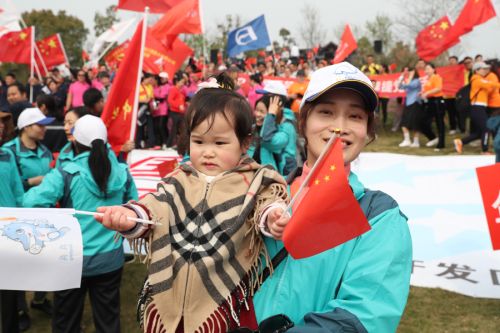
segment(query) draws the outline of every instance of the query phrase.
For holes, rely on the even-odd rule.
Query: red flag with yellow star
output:
[[[122,62],[118,70],[112,86],[101,117],[106,125],[108,132],[108,141],[115,152],[119,152],[123,144],[130,139],[131,133],[135,133],[136,119],[134,112],[134,107],[136,104],[137,93],[136,92],[138,80],[140,79],[139,74],[142,70],[141,57],[141,53],[143,53],[142,28],[145,21],[141,21],[138,25],[134,34],[127,48]]]
[[[45,65],[49,71],[52,67],[63,64],[67,62],[65,54],[64,48],[57,34],[55,34],[44,39],[35,42]]]
[[[342,141],[337,139],[329,148],[325,156],[319,163],[313,172],[307,185],[305,193],[295,209],[283,235],[283,242],[289,253],[296,259],[308,257],[319,253],[344,243],[370,230],[370,226],[349,185],[345,171],[342,150]]]
[[[32,34],[32,29],[33,28],[29,27],[22,30],[9,32],[5,34],[0,37],[0,62],[10,62],[24,64],[31,64]]]
[[[448,16],[444,16],[432,24],[420,31],[416,39],[416,46],[419,57],[427,61],[431,60],[438,56],[448,48],[458,43],[460,39],[450,40],[448,36],[452,25]],[[445,46],[445,41],[448,41],[449,46]]]
[[[179,70],[187,57],[193,54],[193,50],[186,44],[176,37],[175,38],[172,44],[172,48],[168,49],[158,40],[148,32],[144,54],[144,71],[155,74],[159,74],[161,72],[167,72],[170,78],[174,77],[175,72]]]

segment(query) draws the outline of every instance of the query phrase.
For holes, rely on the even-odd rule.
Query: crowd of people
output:
[[[96,332],[120,332],[120,285],[124,257],[121,240],[115,241],[115,231],[137,244],[149,243],[150,272],[139,301],[141,324],[146,332],[173,331],[247,332],[242,327],[254,330],[274,320],[289,332],[335,332],[342,327],[354,332],[395,332],[407,301],[411,268],[411,240],[404,214],[388,194],[367,190],[349,168],[368,142],[375,140],[378,121],[386,123],[388,100],[378,97],[368,76],[391,72],[388,66],[376,64],[371,56],[360,70],[348,63],[330,65],[324,60],[306,61],[266,58],[255,64],[205,64],[202,57],[171,77],[164,71],[156,75],[144,73],[140,84],[136,139],[126,142],[117,156],[107,142],[107,131],[100,117],[116,74],[104,66],[71,70],[67,76],[55,67],[43,81],[32,77],[26,85],[19,82],[13,72],[3,77],[0,96],[0,181],[7,190],[0,193],[0,207],[67,207],[104,213],[104,217],[78,217],[83,237],[83,274],[80,288],[55,292],[52,303],[44,292],[37,292],[29,305],[52,316],[52,332],[80,332],[84,297],[89,291]],[[420,132],[428,139],[426,146],[444,149],[446,132],[465,135],[453,141],[458,154],[464,145],[481,138],[482,152],[488,153],[489,137],[495,136],[495,149],[500,162],[500,85],[497,72],[480,59],[465,58],[462,62],[468,71],[463,81],[468,89],[470,108],[457,110],[454,96],[443,96],[442,81],[433,64],[420,61],[405,69],[398,83],[406,92],[400,124],[404,138],[401,147],[420,148]],[[353,193],[372,227],[369,232],[336,248],[304,260],[295,260],[285,251],[280,237],[290,217],[284,209],[288,200],[286,176],[293,196],[318,158],[329,137],[340,130],[346,172]],[[138,200],[136,188],[123,155],[135,148],[176,151],[184,157],[182,165],[159,186],[157,192]],[[25,292],[0,291],[3,328],[9,332],[25,331],[31,326]],[[163,222],[160,228],[133,222],[129,217]],[[274,273],[263,278],[262,264]],[[457,57],[449,57],[450,64],[458,63]],[[264,80],[271,75],[283,80]],[[193,264],[199,273],[189,273]],[[470,129],[465,127],[470,116]]]

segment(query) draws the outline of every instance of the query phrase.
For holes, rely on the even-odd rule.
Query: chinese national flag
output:
[[[467,1],[449,33],[445,42],[446,49],[454,45],[453,41],[459,39],[459,37],[473,30],[474,26],[479,25],[496,16],[496,13],[493,5],[490,0],[467,0]]]
[[[478,179],[483,202],[483,204],[488,225],[493,249],[498,251],[500,248],[500,176],[500,162],[492,165],[484,167],[480,167],[476,169]]]
[[[172,43],[175,39],[176,36],[182,33],[193,34],[197,34],[202,33],[199,0],[184,0],[166,13],[151,29],[151,34],[170,48],[173,47]]]
[[[436,72],[442,77],[443,83],[442,91],[445,96],[455,96],[458,91],[464,86],[464,77],[466,69],[463,65],[454,65],[450,66],[437,67]]]
[[[168,73],[169,77],[173,77],[176,71],[180,69],[185,59],[193,53],[193,50],[178,38],[173,41],[172,48],[168,49],[159,41],[148,33],[144,54],[144,71],[155,74],[158,74],[163,71]]]
[[[66,63],[66,59],[64,49],[58,34],[56,34],[36,42],[37,47],[44,62],[47,68],[49,69],[55,66]]]
[[[112,86],[101,117],[106,125],[108,132],[108,141],[115,152],[119,152],[123,144],[130,139],[131,133],[136,131],[131,127],[136,125],[133,113],[134,107],[136,103],[136,90],[139,72],[142,38],[142,28],[144,21],[140,21],[127,49],[123,60],[118,70]]]
[[[332,63],[336,64],[342,62],[346,58],[357,48],[357,43],[349,25],[350,24],[346,24],[340,43],[335,53],[335,56]]]
[[[448,38],[451,27],[451,23],[448,16],[444,16],[429,26],[420,31],[416,38],[416,46],[419,57],[427,61],[431,60],[438,56],[448,48],[458,43],[459,39],[452,40]],[[445,41],[449,41],[449,45],[445,45]]]
[[[128,10],[133,11],[144,12],[145,7],[149,7],[150,13],[164,13],[171,9],[174,6],[184,0],[119,0],[118,4],[117,9]]]
[[[0,62],[9,62],[23,64],[31,64],[32,34],[32,29],[33,28],[29,27],[22,30],[9,32],[5,34],[0,37]]]
[[[291,219],[285,229],[283,236],[284,245],[293,258],[303,258],[311,256],[332,248],[348,241],[370,230],[370,226],[349,185],[344,168],[341,139],[336,139],[323,159],[319,163],[311,176],[304,195],[293,212]]]
[[[117,69],[124,58],[126,50],[129,44],[129,41],[126,41],[118,46],[112,50],[106,55],[104,59],[107,65],[111,68]]]

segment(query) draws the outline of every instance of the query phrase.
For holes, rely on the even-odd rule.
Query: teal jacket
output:
[[[294,113],[290,109],[284,108],[283,113],[283,120],[280,124],[276,124],[276,119],[275,115],[269,114],[266,115],[259,133],[256,133],[257,137],[252,143],[247,153],[250,157],[254,157],[260,140],[260,164],[264,165],[267,164],[272,166],[282,174],[286,176],[297,167],[296,159],[297,149],[297,138],[296,121]]]
[[[491,131],[494,138],[493,140],[493,144],[494,150],[496,154],[496,163],[500,163],[500,115],[496,115],[498,116],[493,116],[488,119],[487,122],[487,128]]]
[[[355,175],[351,172],[349,182],[355,196],[368,219],[372,229],[359,237],[334,248],[308,258],[297,260],[287,256],[260,288],[253,299],[258,322],[272,315],[283,313],[289,316],[295,323],[295,327],[286,332],[291,333],[380,332],[386,333],[395,332],[407,302],[412,264],[412,244],[406,217],[402,214],[396,202],[384,192],[366,190]],[[283,247],[281,242],[266,237],[266,245],[272,257]]]
[[[24,207],[49,207],[59,201],[62,208],[74,208],[78,210],[95,211],[97,207],[102,206],[119,205],[133,199],[138,199],[137,189],[126,165],[119,163],[112,153],[110,159],[112,170],[108,182],[108,192],[106,196],[100,190],[94,180],[88,166],[88,159],[90,152],[85,152],[74,157],[73,161],[53,170],[45,176],[41,184],[31,189],[24,195],[23,202]],[[83,276],[95,276],[116,270],[123,266],[124,258],[122,244],[122,240],[116,240],[116,233],[104,227],[91,216],[76,215],[81,227],[83,242]]]
[[[57,158],[56,163],[56,168],[63,166],[68,162],[72,162],[74,158],[74,154],[71,142],[67,142],[61,149]]]
[[[12,154],[10,150],[0,148],[0,186],[2,190],[0,192],[0,207],[22,207],[22,198],[24,191],[21,179],[19,175],[14,155]]]
[[[16,158],[16,162],[23,184],[25,190],[29,190],[29,186],[27,180],[33,177],[46,175],[50,170],[50,164],[53,159],[52,154],[47,147],[40,143],[38,145],[36,153],[25,147],[18,136],[16,138],[4,144],[2,148],[8,149],[13,153]]]

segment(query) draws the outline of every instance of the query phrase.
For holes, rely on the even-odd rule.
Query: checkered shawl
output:
[[[276,171],[268,166],[261,166],[246,156],[236,168],[218,176],[209,184],[189,165],[182,165],[160,183],[156,193],[147,194],[139,203],[148,209],[151,219],[162,222],[162,226],[156,226],[149,235],[149,276],[143,291],[145,302],[141,321],[145,332],[159,332],[174,333],[182,318],[185,333],[215,331],[216,325],[223,333],[228,322],[219,322],[225,317],[221,312],[221,306],[226,306],[233,313],[231,292],[245,289],[245,280],[250,282],[250,289],[258,283],[258,270],[261,265],[270,265],[258,224],[263,209],[272,202],[288,200],[285,181]]]

